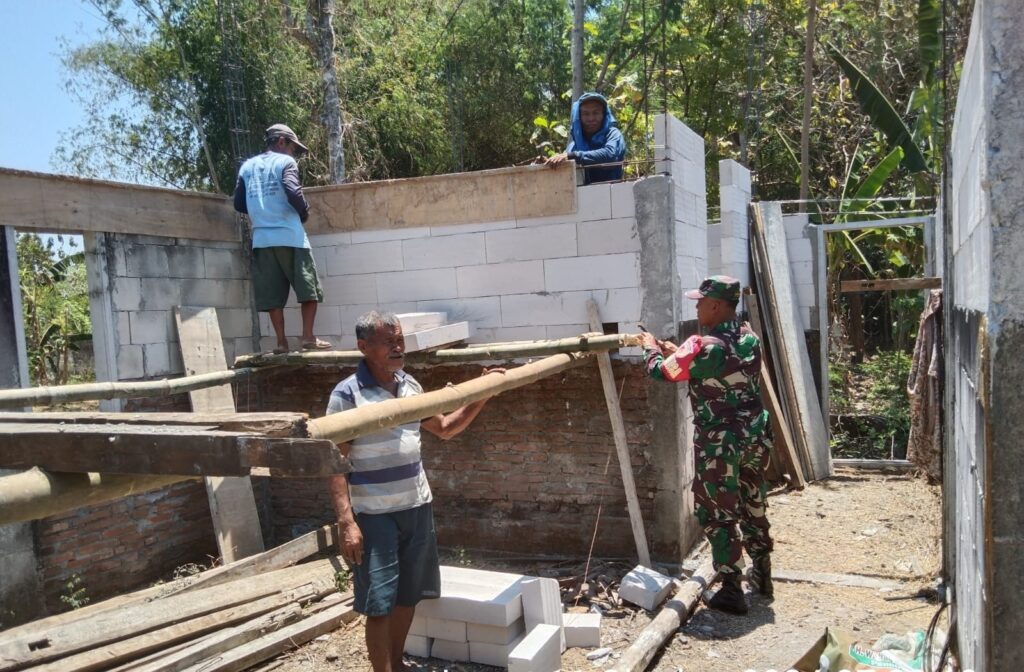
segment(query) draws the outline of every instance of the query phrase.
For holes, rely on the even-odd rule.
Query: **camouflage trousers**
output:
[[[711,545],[713,564],[721,574],[740,573],[740,564],[744,547],[752,560],[769,555],[773,546],[767,514],[765,470],[770,456],[771,440],[764,434],[750,438],[721,440],[698,429],[694,439],[695,459],[695,476],[692,486],[696,515]]]

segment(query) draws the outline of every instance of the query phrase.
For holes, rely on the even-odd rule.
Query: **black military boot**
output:
[[[770,599],[774,597],[774,592],[771,571],[771,557],[766,555],[755,560],[749,572],[748,578],[753,587],[757,588],[761,595]]]
[[[738,574],[728,574],[722,577],[722,586],[707,603],[709,608],[738,615],[743,615],[749,612]]]

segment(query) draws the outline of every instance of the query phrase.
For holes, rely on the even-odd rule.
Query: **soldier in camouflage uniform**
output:
[[[754,564],[749,577],[764,596],[772,597],[770,558],[772,544],[766,512],[766,484],[764,476],[771,445],[766,432],[769,418],[760,398],[761,345],[757,336],[746,326],[739,323],[735,313],[740,294],[740,281],[727,276],[711,276],[702,282],[699,289],[687,291],[686,297],[697,300],[698,324],[710,330],[707,336],[694,335],[680,346],[656,340],[650,333],[642,334],[648,372],[653,378],[675,382],[689,381],[689,395],[694,416],[695,478],[692,485],[696,514],[711,545],[714,565],[724,582],[708,606],[740,615],[748,611],[740,581],[740,562],[744,545]]]

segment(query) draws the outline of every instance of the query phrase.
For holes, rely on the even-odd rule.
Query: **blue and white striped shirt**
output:
[[[420,422],[416,421],[352,440],[350,458],[352,472],[348,475],[350,499],[354,513],[369,513],[376,514],[405,510],[431,502],[432,495],[421,460]],[[391,393],[379,386],[363,360],[358,366],[356,373],[341,381],[332,392],[326,414],[336,413],[395,398]],[[422,393],[422,387],[414,378],[403,371],[395,373],[398,384],[398,398],[409,397]]]

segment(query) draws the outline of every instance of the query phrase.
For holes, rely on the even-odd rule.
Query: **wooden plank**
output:
[[[301,613],[298,603],[313,599],[318,596],[318,590],[310,583],[279,594],[271,595],[246,604],[233,607],[98,647],[33,668],[33,672],[90,672],[107,668],[203,635],[218,630],[232,626],[283,608],[291,610],[297,619]]]
[[[598,352],[596,356],[609,415],[615,445],[626,497],[629,517],[640,564],[648,568],[652,567],[650,555],[635,485],[631,458],[628,446],[618,393],[616,389],[610,356],[607,352]],[[587,299],[587,310],[590,326],[593,331],[599,332],[602,327],[598,306],[593,299]]]
[[[225,564],[264,551],[262,532],[250,479],[245,477],[207,477],[205,483],[219,551]],[[215,309],[210,308],[178,306],[174,311],[186,374],[200,374],[225,370],[226,364],[221,335]],[[193,412],[236,412],[231,387],[228,385],[189,392]]]
[[[519,219],[576,213],[575,168],[568,163],[558,167],[531,166],[383,181],[352,183],[304,189],[312,214],[304,226],[310,235],[359,230],[397,229],[406,227],[445,226],[490,221],[506,221]]]
[[[841,468],[871,471],[885,471],[908,472],[914,471],[917,467],[915,464],[907,460],[882,460],[860,459],[851,459],[837,458],[832,460],[834,468]]]
[[[938,277],[923,277],[919,278],[900,278],[865,280],[845,280],[840,282],[840,293],[854,293],[876,291],[892,291],[938,289],[942,287],[942,279]]]
[[[25,469],[36,467],[53,472],[94,472],[116,474],[140,474],[194,476],[246,476],[255,467],[267,468],[277,477],[320,477],[347,472],[348,464],[332,442],[323,440],[263,437],[240,433],[218,431],[200,426],[91,425],[81,424],[70,425],[2,422],[0,426],[0,468]]]
[[[558,339],[479,344],[473,344],[463,348],[442,349],[429,352],[407,353],[406,362],[412,364],[438,364],[464,362],[507,361],[546,356],[557,354],[608,350],[636,346],[640,343],[638,335],[593,333]],[[261,353],[245,355],[236,358],[234,365],[238,371],[243,367],[257,367],[289,365],[329,364],[355,366],[363,359],[362,352],[356,351],[297,352],[274,355]]]
[[[195,593],[179,594],[147,601],[127,604],[120,608],[96,612],[89,617],[52,627],[46,618],[5,633],[0,642],[0,672],[43,663],[66,656],[247,603],[311,582],[318,583],[317,593],[333,585],[336,567],[341,561],[331,558],[254,577],[244,581],[211,587]]]
[[[460,322],[444,325],[431,329],[405,334],[406,352],[416,352],[451,344],[464,340],[471,335],[472,331],[468,322]]]
[[[296,648],[317,637],[335,630],[341,624],[350,622],[358,616],[350,602],[346,600],[300,621],[258,638],[248,643],[205,659],[183,669],[182,672],[239,672],[290,649]]]
[[[0,168],[0,224],[18,228],[71,233],[103,232],[236,242],[240,241],[240,234],[235,222],[232,201],[223,195],[185,191]]]
[[[764,318],[773,338],[773,350],[778,371],[776,378],[785,386],[787,402],[791,408],[789,418],[800,453],[804,460],[804,474],[814,479],[826,478],[831,472],[830,449],[821,408],[817,396],[790,269],[785,229],[782,219],[781,206],[777,203],[753,203],[751,207],[753,214],[754,263],[759,282],[763,282],[762,299],[767,310]]]
[[[147,426],[161,425],[196,426],[208,426],[218,430],[276,437],[305,437],[308,414],[292,412],[218,413],[187,413],[165,412],[143,413],[108,413],[88,412],[44,412],[22,413],[12,412],[0,413],[0,424],[11,422],[16,423],[79,424],[99,425],[104,424],[117,424]]]
[[[643,672],[660,649],[665,646],[689,617],[704,591],[715,581],[717,574],[710,559],[705,559],[694,574],[684,582],[677,594],[665,604],[656,616],[639,634],[616,662],[610,672]]]

